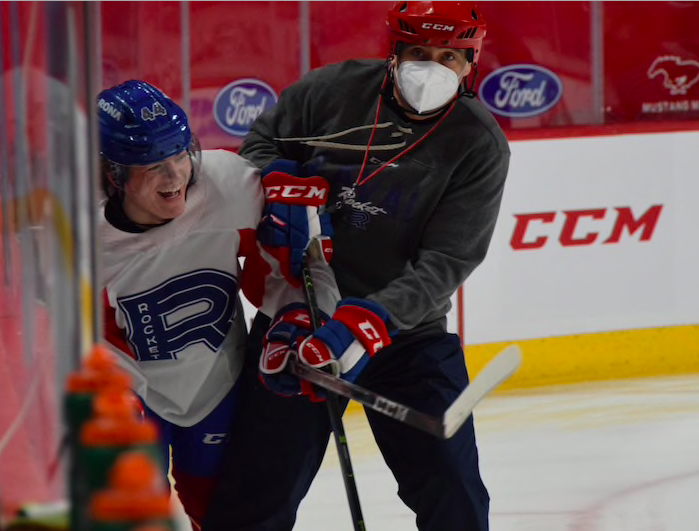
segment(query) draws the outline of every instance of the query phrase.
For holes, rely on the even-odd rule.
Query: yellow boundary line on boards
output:
[[[509,344],[516,343],[522,348],[523,362],[517,373],[499,388],[503,390],[528,388],[581,382],[695,373],[699,373],[699,325],[668,327],[608,332],[466,346],[466,358],[470,373],[474,376],[498,352]]]
[[[499,390],[507,390],[583,382],[693,373],[699,373],[699,325],[683,326],[608,332],[464,346],[469,373],[474,376],[501,350],[511,344],[517,344],[521,347],[523,355],[522,365],[514,375],[500,386]],[[361,405],[351,401],[348,409],[350,413],[362,411]]]

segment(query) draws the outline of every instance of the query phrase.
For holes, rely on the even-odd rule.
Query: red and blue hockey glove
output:
[[[299,345],[312,331],[311,321],[308,307],[300,303],[292,303],[281,309],[275,317],[263,341],[263,350],[259,363],[259,378],[266,387],[275,393],[287,397],[302,394],[310,395],[311,399],[315,400],[316,396],[310,383],[301,380],[286,370],[286,365],[289,357],[297,351]]]
[[[323,326],[302,341],[299,347],[299,360],[312,367],[329,370],[334,374],[352,383],[375,353],[392,343],[387,327],[389,316],[386,310],[376,302],[359,298],[347,298],[340,301],[332,318]]]
[[[324,259],[329,262],[332,255],[332,243],[331,239],[334,234],[329,214],[322,211],[327,201],[330,188],[328,183],[323,177],[317,176],[302,177],[303,169],[297,162],[281,159],[270,164],[263,172],[262,184],[265,192],[266,202],[258,228],[258,238],[263,247],[279,261],[286,278],[297,283],[301,275],[303,256],[311,241],[315,238],[320,240]]]

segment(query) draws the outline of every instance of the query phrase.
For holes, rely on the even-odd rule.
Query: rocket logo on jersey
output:
[[[137,361],[152,361],[177,359],[177,353],[192,345],[203,344],[214,353],[220,348],[230,328],[236,309],[237,280],[230,274],[219,270],[203,269],[175,277],[145,292],[117,299],[117,304],[127,320],[127,336]]]

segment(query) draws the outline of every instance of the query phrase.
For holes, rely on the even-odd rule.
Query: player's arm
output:
[[[245,246],[246,258],[243,274],[243,287],[245,295],[264,313],[273,319],[264,340],[259,365],[260,380],[271,390],[283,396],[291,396],[303,392],[314,396],[311,387],[286,371],[287,360],[312,330],[310,312],[301,283],[301,268],[307,263],[313,278],[318,307],[323,317],[332,314],[340,297],[333,272],[328,263],[332,255],[330,216],[321,211],[327,199],[328,184],[319,177],[300,177],[301,169],[299,164],[283,159],[274,162],[263,171],[261,183],[266,198],[254,240],[250,240],[251,234],[247,233]],[[309,252],[312,245],[319,250],[314,253]]]
[[[328,265],[332,255],[332,229],[329,218],[322,210],[327,200],[329,185],[323,178],[314,176],[300,177],[301,169],[296,162],[279,159],[260,173],[261,177],[253,184],[264,199],[257,207],[258,215],[248,223],[255,226],[255,230],[248,230],[241,234],[241,254],[246,257],[241,282],[243,291],[250,302],[271,318],[287,304],[304,301],[301,279],[301,268],[304,256],[311,241],[320,241],[324,260],[311,261],[311,267],[319,270],[315,271],[319,284],[319,296],[321,309],[332,312],[337,301],[335,279]]]
[[[316,398],[312,386],[286,371],[287,362],[312,331],[310,311],[301,284],[301,270],[305,262],[311,271],[319,310],[325,321],[334,313],[339,297],[334,275],[328,263],[332,255],[331,237],[332,233],[328,215],[321,212],[327,200],[328,183],[320,177],[304,175],[300,163],[280,158],[262,170],[261,186],[264,191],[265,201],[257,228],[256,239],[252,241],[248,232],[245,246],[246,258],[243,275],[243,287],[245,295],[264,313],[273,319],[264,339],[259,364],[259,378],[268,389],[282,396],[292,396],[302,393]],[[318,251],[312,254],[309,247],[313,244]]]
[[[332,238],[334,234],[329,215],[325,210],[330,188],[329,183],[320,176],[306,175],[302,166],[297,162],[284,159],[278,159],[262,170],[262,185],[265,196],[265,203],[257,230],[257,237],[263,248],[280,262],[284,275],[292,285],[300,285],[303,258],[311,242],[316,241],[323,253],[326,262],[330,262],[332,255]]]

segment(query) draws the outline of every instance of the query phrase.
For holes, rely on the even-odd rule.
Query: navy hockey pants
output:
[[[178,426],[165,420],[143,404],[145,415],[157,425],[159,434],[162,470],[170,473],[174,479],[176,491],[185,511],[190,518],[195,528],[200,528],[214,488],[215,479],[224,455],[228,428],[237,407],[237,388],[233,387],[212,412],[199,422],[189,427]]]
[[[310,402],[306,397],[285,398],[275,395],[264,387],[257,378],[257,362],[260,350],[255,323],[251,335],[251,348],[240,389],[238,413],[234,420],[222,473],[205,522],[204,531],[289,531],[293,528],[297,510],[321,464],[331,434],[326,404]],[[399,486],[398,495],[416,515],[418,528],[422,531],[486,531],[488,527],[489,496],[481,479],[472,418],[449,440],[441,440],[371,410],[366,411],[376,441]],[[391,346],[382,350],[370,361],[357,383],[386,397],[427,413],[440,415],[469,382],[459,336],[444,333],[416,339],[397,337]],[[372,503],[364,494],[363,503]]]

